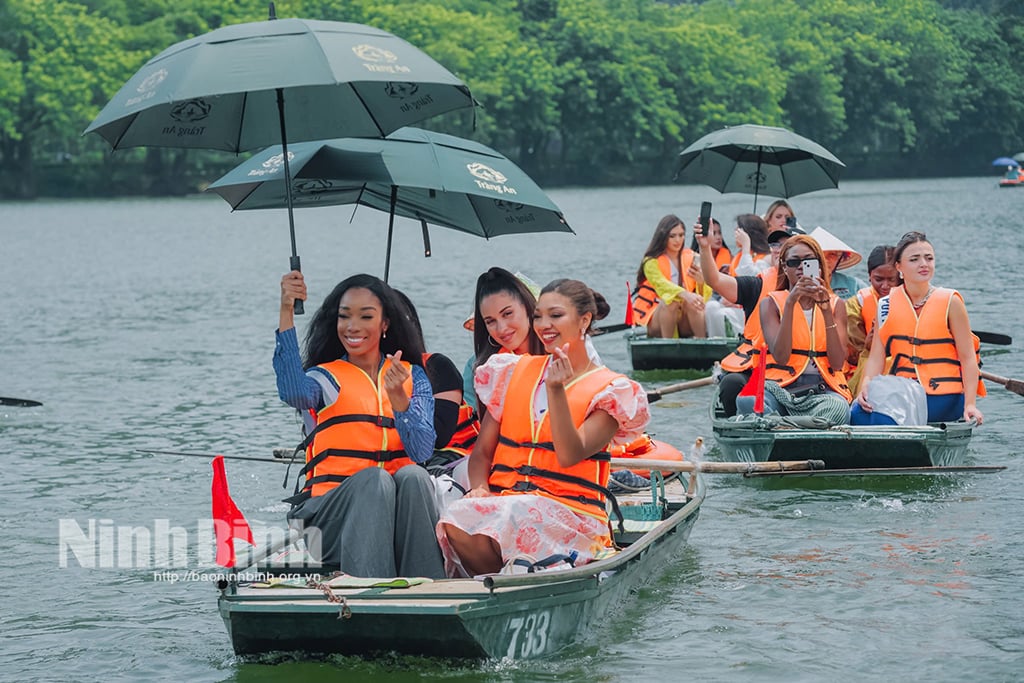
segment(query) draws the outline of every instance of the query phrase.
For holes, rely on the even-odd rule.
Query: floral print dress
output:
[[[493,538],[500,545],[503,564],[522,557],[534,562],[556,554],[570,555],[575,550],[577,565],[592,560],[611,545],[609,529],[604,521],[575,511],[552,498],[535,494],[506,492],[502,495],[460,499],[451,503],[442,515],[437,526],[437,534],[449,576],[465,576],[466,572],[448,542],[443,525],[449,524],[471,535],[481,534]],[[650,418],[646,395],[638,383],[621,375],[592,398],[586,415],[601,409],[616,419],[619,428],[612,440],[612,444],[628,444],[641,435]],[[475,387],[478,398],[493,418],[500,422],[509,383],[515,366],[523,356],[496,354],[475,372]],[[547,407],[546,389],[543,380],[538,387],[534,402],[536,413],[533,418],[539,419]]]

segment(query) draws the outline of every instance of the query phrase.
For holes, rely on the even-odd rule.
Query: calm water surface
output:
[[[283,211],[232,213],[218,198],[199,199],[0,204],[0,286],[5,295],[0,312],[0,395],[41,400],[43,408],[0,408],[0,440],[4,454],[0,525],[8,552],[0,570],[2,590],[0,680],[110,680],[267,681],[336,679],[489,681],[748,680],[1020,680],[1024,667],[1024,554],[1020,540],[1023,399],[995,385],[981,405],[987,420],[970,445],[974,464],[1007,465],[1004,473],[925,480],[834,482],[813,488],[758,484],[722,475],[709,480],[709,495],[686,551],[673,568],[595,630],[594,639],[554,660],[454,665],[419,659],[242,662],[233,657],[210,584],[155,582],[152,568],[83,568],[73,555],[60,567],[59,521],[95,528],[181,526],[194,542],[211,503],[209,460],[139,453],[142,448],[263,456],[297,438],[298,421],[277,398],[270,361],[277,318],[278,285],[290,249]],[[690,223],[702,200],[710,199],[723,223],[751,208],[752,198],[693,187],[552,191],[577,235],[506,236],[488,241],[433,227],[433,257],[424,260],[418,224],[398,222],[391,281],[416,301],[431,347],[463,363],[472,344],[460,323],[470,311],[474,277],[491,264],[523,271],[542,284],[558,275],[581,278],[606,295],[614,307],[608,323],[622,320],[626,289],[658,218],[672,211]],[[794,198],[801,225],[826,227],[863,253],[912,229],[925,229],[938,248],[938,282],[963,291],[975,328],[1013,335],[1014,346],[986,349],[985,368],[1003,376],[1023,377],[1020,306],[1011,292],[1018,290],[1024,191],[997,190],[995,178],[843,183],[842,190]],[[383,273],[386,215],[338,208],[297,211],[298,243],[314,306],[342,278],[356,271]],[[282,526],[285,509],[279,464],[227,462],[232,495],[255,527]],[[702,389],[669,397],[654,406],[651,432],[680,446],[712,435],[705,408],[711,392]],[[622,338],[610,334],[595,342],[610,368],[629,370]],[[187,564],[195,568],[207,550],[190,541]]]

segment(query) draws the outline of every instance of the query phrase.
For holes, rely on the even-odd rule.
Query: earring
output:
[[[500,348],[500,345],[496,343],[490,335],[488,335],[487,339],[491,346],[495,348]]]
[[[585,328],[583,329],[581,329],[580,335],[580,339],[581,341],[585,340],[585,332],[586,332]]]
[[[382,339],[386,339],[386,331],[385,329],[382,333]]]

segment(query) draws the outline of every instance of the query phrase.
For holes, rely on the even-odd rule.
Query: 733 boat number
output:
[[[549,612],[544,612],[522,616],[514,616],[509,621],[507,630],[511,633],[511,638],[506,656],[511,659],[532,657],[542,655],[548,646],[548,631],[550,620]]]

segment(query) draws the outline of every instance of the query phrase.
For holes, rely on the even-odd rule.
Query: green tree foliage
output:
[[[848,164],[848,176],[985,171],[991,157],[1024,150],[1024,72],[1018,67],[1024,48],[1024,4],[1018,0],[705,0],[282,0],[276,3],[278,17],[302,17],[370,24],[392,32],[424,50],[468,83],[482,106],[475,112],[455,112],[421,125],[478,139],[506,153],[544,184],[669,182],[678,150],[701,135],[725,126],[749,122],[785,126],[824,144]],[[266,19],[268,4],[249,0],[0,0],[0,194],[31,197],[39,187],[60,187],[55,176],[76,180],[74,192],[185,192],[220,175],[235,159],[213,152],[149,149],[110,153],[100,139],[79,134],[125,80],[145,62],[171,44],[227,24]]]

